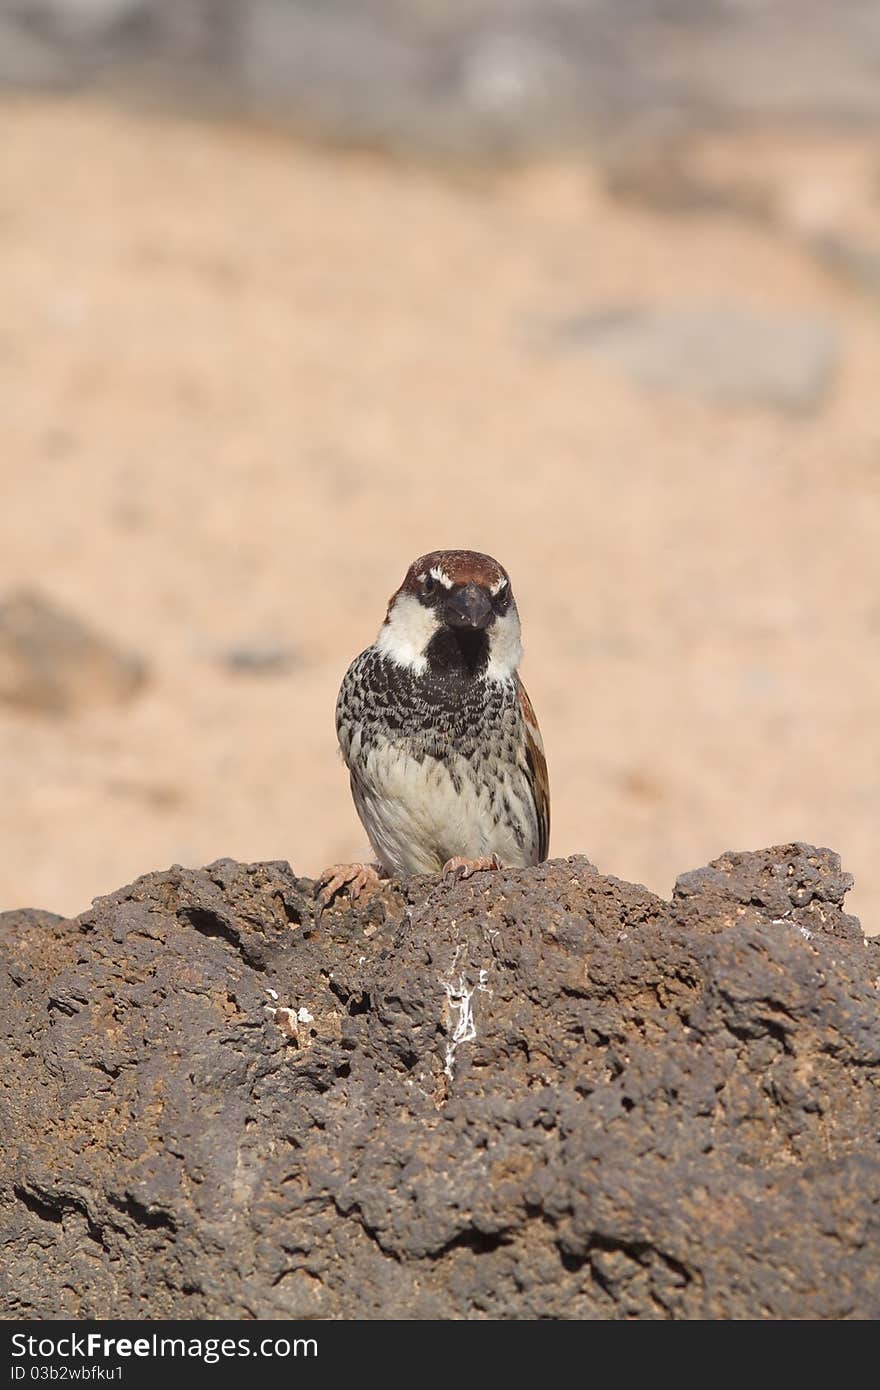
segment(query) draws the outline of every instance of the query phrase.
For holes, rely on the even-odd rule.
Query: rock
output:
[[[288,644],[272,641],[245,640],[222,650],[218,655],[219,664],[228,671],[237,674],[261,676],[285,674],[302,664],[302,656],[298,648]]]
[[[119,29],[140,19],[156,7],[155,0],[11,0],[11,7],[32,27],[71,42],[99,42],[116,33]]]
[[[822,263],[840,277],[844,282],[875,300],[880,299],[880,252],[872,245],[866,245],[846,236],[834,233],[804,238],[804,243]]]
[[[40,928],[53,926],[66,920],[58,914],[48,912],[41,909],[17,909],[0,913],[0,938],[7,927],[12,931],[19,931],[24,927]]]
[[[427,878],[386,885],[362,906],[338,905],[315,920],[312,881],[298,878],[284,862],[151,873],[68,922],[45,914],[7,913],[0,921],[0,1018],[7,1042],[0,1094],[0,1311],[8,1317],[814,1318],[875,1317],[880,1313],[877,988],[880,952],[840,906],[849,881],[832,852],[795,844],[753,854],[730,854],[679,880],[672,903],[600,873],[583,857],[446,884]]]
[[[20,592],[0,602],[0,703],[33,712],[56,715],[67,714],[94,704],[124,702],[140,689],[146,677],[145,664],[137,657],[123,651],[39,594]]]
[[[569,347],[579,347],[620,368],[644,386],[684,391],[729,404],[768,406],[787,411],[810,411],[821,403],[837,369],[838,348],[831,326],[822,320],[753,313],[721,306],[706,308],[660,309],[625,307],[567,318],[556,327],[556,343]]]
[[[645,132],[753,124],[757,120],[877,122],[880,118],[880,29],[869,0],[814,0],[800,0],[797,25],[778,0],[643,0],[623,6],[616,0],[476,0],[412,5],[396,0],[139,0],[0,0],[0,20],[6,48],[0,68],[1,80],[21,84],[62,79],[74,84],[100,83],[127,93],[144,85],[191,100],[199,94],[226,107],[281,111],[326,136],[377,144],[481,153],[601,139],[610,131]]]
[[[69,76],[69,66],[54,45],[45,43],[14,16],[3,14],[0,8],[0,87],[42,87],[49,88],[64,84]]]

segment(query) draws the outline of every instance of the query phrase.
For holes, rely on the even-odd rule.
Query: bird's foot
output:
[[[494,854],[487,857],[480,857],[471,859],[460,856],[453,857],[444,864],[441,872],[444,880],[455,880],[468,878],[475,872],[487,870],[496,870],[502,867],[501,860]]]
[[[353,904],[365,891],[374,891],[380,883],[381,873],[379,865],[360,863],[331,865],[317,880],[316,891],[319,912],[323,911],[343,888],[347,886],[349,898]]]

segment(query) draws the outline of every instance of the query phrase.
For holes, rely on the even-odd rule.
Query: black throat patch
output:
[[[466,628],[451,628],[443,626],[431,638],[425,653],[431,673],[442,675],[456,673],[470,677],[478,676],[485,672],[489,657],[489,639],[486,630]]]

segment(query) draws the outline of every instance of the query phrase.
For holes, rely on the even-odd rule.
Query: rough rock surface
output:
[[[101,900],[74,922],[31,911],[0,916],[0,1015],[6,1039],[0,1120],[0,1274],[4,1316],[363,1317],[868,1317],[880,1314],[877,983],[880,949],[841,908],[850,881],[832,852],[796,845],[725,857],[680,879],[671,902],[601,874],[583,857],[446,885],[425,878],[386,886],[364,906],[337,905],[315,921],[311,884],[282,863],[242,865],[224,859],[203,870],[156,872]]]

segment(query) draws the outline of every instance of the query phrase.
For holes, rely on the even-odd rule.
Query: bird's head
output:
[[[389,604],[387,615],[376,643],[380,651],[397,664],[419,674],[429,670],[485,676],[497,680],[510,679],[521,659],[520,624],[509,578],[503,567],[489,556],[473,551],[448,550],[432,552],[414,561]]]

